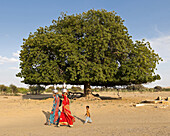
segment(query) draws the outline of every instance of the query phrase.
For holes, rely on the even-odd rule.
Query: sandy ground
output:
[[[142,100],[152,100],[159,96],[165,97],[170,96],[170,92],[160,92],[152,93],[146,92],[148,93],[120,93],[123,98],[122,100],[113,100],[91,101],[83,101],[77,100],[73,101],[70,105],[71,110],[76,119],[73,129],[66,126],[57,127],[55,126],[45,126],[46,119],[47,113],[51,110],[53,99],[41,100],[22,100],[22,96],[9,96],[11,97],[0,96],[0,136],[58,136],[56,135],[65,136],[170,136],[170,104],[168,107],[164,108],[160,105],[140,107],[133,107],[132,105],[141,101]],[[92,124],[83,124],[86,105],[89,105],[93,122]],[[101,96],[106,96],[117,97],[115,92],[106,92],[104,93],[100,93]]]

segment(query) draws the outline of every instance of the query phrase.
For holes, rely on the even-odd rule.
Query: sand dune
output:
[[[8,97],[0,96],[0,136],[54,136],[58,135],[63,136],[153,136],[157,135],[170,136],[170,105],[166,108],[161,108],[153,106],[140,107],[136,108],[132,106],[133,104],[142,101],[140,100],[153,99],[159,96],[170,96],[170,92],[157,92],[155,93],[120,93],[124,100],[113,100],[91,101],[82,101],[78,100],[72,101],[70,106],[72,113],[75,117],[76,121],[73,128],[70,128],[66,126],[57,127],[55,126],[44,126],[45,121],[48,114],[51,109],[53,99],[41,100],[22,100],[22,98],[17,96],[15,97]],[[91,124],[83,124],[86,104],[90,106],[93,123]],[[108,96],[117,97],[116,93],[110,92],[112,93],[99,93],[103,96]]]

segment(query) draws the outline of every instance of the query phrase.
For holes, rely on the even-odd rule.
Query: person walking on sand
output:
[[[86,119],[84,123],[88,123],[86,122],[92,123],[91,116],[90,115],[89,106],[86,106],[86,115],[85,113]]]
[[[50,124],[58,125],[61,113],[61,110],[60,112],[59,108],[61,105],[60,99],[59,96],[58,90],[54,89],[53,92],[53,97],[54,97],[52,110],[51,111],[50,116],[48,120],[45,124],[46,125],[52,125]]]
[[[71,113],[69,105],[69,100],[67,96],[68,95],[67,90],[65,87],[63,90],[63,95],[61,95],[65,98],[64,99],[62,102],[62,110],[59,123],[58,127],[61,125],[68,125],[69,127],[73,127],[73,123],[75,122],[75,118],[71,115]]]

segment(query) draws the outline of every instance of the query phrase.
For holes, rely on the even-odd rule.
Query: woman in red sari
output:
[[[62,125],[70,125],[68,126],[73,127],[73,122],[75,122],[75,118],[71,115],[71,112],[69,106],[69,100],[67,96],[67,89],[63,89],[63,94],[64,100],[62,102],[62,111],[60,117],[59,126]]]

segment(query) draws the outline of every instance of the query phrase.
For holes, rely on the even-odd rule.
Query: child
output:
[[[86,111],[87,109],[85,116],[86,116],[86,120],[85,122],[86,124],[89,120],[90,123],[92,123],[92,121],[90,117],[89,106],[86,106]]]

